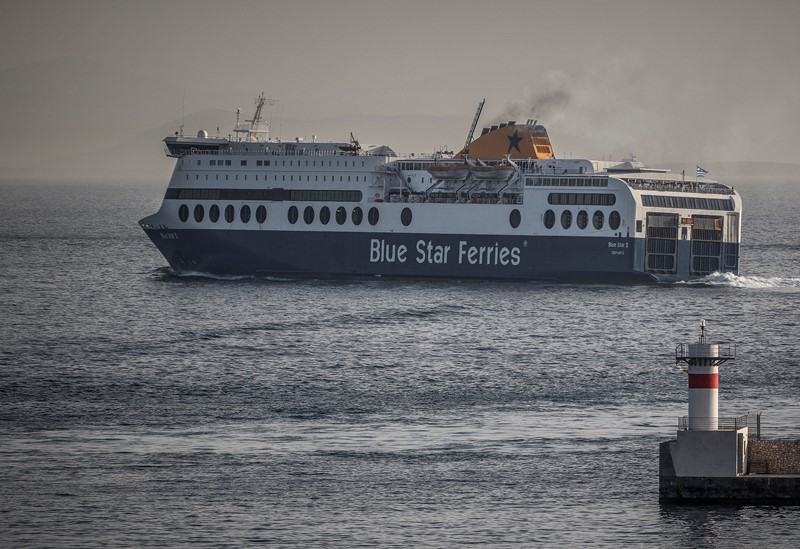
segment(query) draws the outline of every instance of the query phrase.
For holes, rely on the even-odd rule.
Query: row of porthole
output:
[[[363,209],[357,206],[352,209],[350,216],[353,225],[360,225],[364,219]],[[348,215],[346,207],[340,206],[335,210],[335,219],[338,225],[342,225],[346,222]],[[323,225],[327,225],[331,218],[331,209],[324,205],[319,212],[319,220]],[[239,217],[242,223],[248,223],[251,218],[251,207],[243,204],[239,212]],[[371,207],[367,214],[367,219],[370,225],[376,225],[380,217],[379,210],[375,207]],[[220,210],[218,205],[214,204],[209,208],[208,214],[209,220],[215,224],[220,218]],[[315,211],[312,206],[307,206],[303,211],[303,219],[306,224],[314,223]],[[193,211],[193,218],[198,223],[202,222],[205,216],[205,210],[202,204],[197,204]],[[267,211],[265,206],[261,205],[256,208],[256,223],[263,224],[267,218]],[[298,223],[299,211],[296,206],[291,206],[287,212],[287,219],[292,224]],[[181,222],[188,222],[190,210],[186,204],[182,204],[179,208],[178,213]],[[235,217],[235,207],[229,204],[225,207],[224,214],[225,221],[232,223]],[[401,221],[405,227],[411,224],[412,213],[409,208],[404,208],[401,213]]]
[[[588,226],[589,219],[587,210],[580,210],[576,216],[575,222],[577,227],[582,230]],[[600,230],[604,227],[605,215],[601,210],[596,210],[592,217],[592,224],[596,230]],[[609,214],[608,225],[611,230],[617,230],[621,223],[621,218],[619,212],[615,210]],[[563,210],[560,217],[560,222],[563,229],[569,229],[572,224],[572,212],[569,210]],[[553,210],[548,209],[544,215],[544,224],[547,229],[551,229],[555,226],[556,215]]]
[[[576,226],[583,231],[588,225],[588,214],[586,210],[580,210],[576,217]],[[364,215],[361,207],[356,206],[352,210],[350,216],[353,224],[358,226],[362,223]],[[593,213],[592,222],[595,229],[599,230],[603,228],[605,217],[602,211],[598,210]],[[334,213],[337,224],[342,225],[347,221],[348,213],[344,206],[339,206]],[[517,209],[513,209],[509,215],[509,222],[512,228],[518,228],[521,222],[521,212]],[[554,210],[548,209],[544,215],[544,224],[547,229],[553,229],[556,217]],[[569,229],[572,224],[572,212],[564,209],[560,218],[561,226],[565,229]],[[380,216],[379,210],[375,207],[371,207],[367,214],[367,219],[370,225],[374,226],[378,223]],[[306,224],[312,224],[315,219],[315,209],[311,206],[306,206],[303,212],[303,219]],[[609,227],[613,230],[617,230],[621,222],[620,214],[616,211],[612,211],[609,216]],[[319,212],[319,220],[323,225],[327,225],[331,218],[331,212],[328,206],[323,206]],[[247,204],[240,207],[239,216],[242,223],[248,223],[251,218],[251,209]],[[258,224],[263,224],[267,218],[267,211],[265,206],[261,205],[256,208],[255,217]],[[299,211],[296,206],[291,206],[287,212],[287,219],[292,224],[298,223]],[[410,226],[412,219],[412,213],[410,208],[404,208],[401,212],[401,221],[404,226]],[[194,220],[198,223],[203,221],[205,214],[204,206],[197,204],[194,209],[193,214]],[[220,208],[214,203],[209,209],[208,215],[211,222],[216,223],[220,216]],[[235,216],[235,207],[229,204],[225,207],[224,214],[225,220],[229,223],[233,223]],[[189,215],[189,207],[185,203],[179,207],[179,217],[182,222],[188,221]]]

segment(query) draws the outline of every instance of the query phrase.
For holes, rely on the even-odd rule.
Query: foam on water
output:
[[[678,282],[678,284],[712,286],[718,286],[740,288],[753,288],[757,289],[772,288],[800,288],[800,277],[768,277],[737,275],[732,273],[727,273],[715,272],[696,280]]]

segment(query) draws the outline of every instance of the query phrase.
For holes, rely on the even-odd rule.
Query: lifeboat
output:
[[[514,173],[515,169],[513,166],[506,164],[499,164],[501,165],[487,166],[472,166],[471,169],[473,175],[476,179],[485,180],[506,180]]]
[[[440,165],[433,165],[428,168],[428,171],[434,178],[442,180],[462,180],[466,179],[470,171],[469,167],[463,164],[442,164]]]

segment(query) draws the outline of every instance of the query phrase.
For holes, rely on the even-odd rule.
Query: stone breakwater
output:
[[[800,440],[750,440],[748,446],[748,454],[749,472],[757,474],[788,475],[800,475]]]

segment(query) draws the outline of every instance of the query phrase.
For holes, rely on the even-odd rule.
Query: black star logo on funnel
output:
[[[507,136],[509,140],[509,144],[508,148],[507,153],[510,154],[512,150],[512,148],[521,153],[521,148],[520,150],[519,144],[522,139],[518,134],[518,130],[515,130],[515,134]]]

